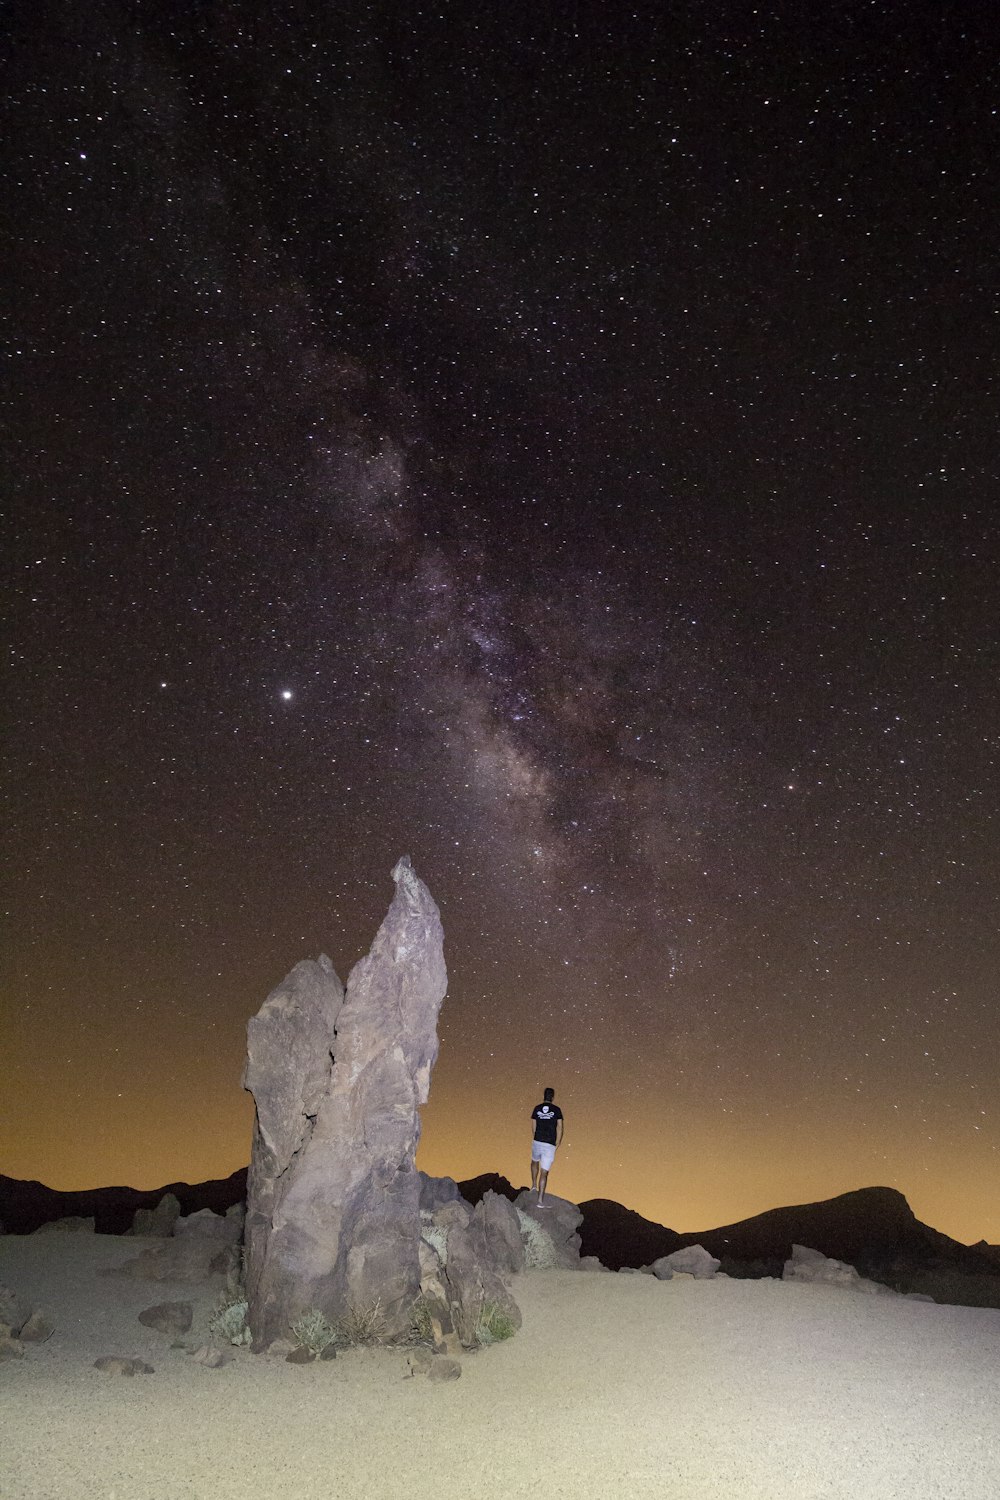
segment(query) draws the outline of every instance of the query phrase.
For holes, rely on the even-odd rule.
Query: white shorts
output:
[[[540,1164],[542,1170],[548,1172],[553,1165],[556,1149],[555,1145],[535,1140],[532,1144],[532,1161]]]

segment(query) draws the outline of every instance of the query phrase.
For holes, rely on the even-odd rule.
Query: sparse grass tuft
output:
[[[291,1333],[301,1347],[308,1348],[317,1358],[335,1338],[335,1331],[319,1309],[312,1308],[300,1316],[291,1326]]]
[[[411,1312],[411,1318],[408,1342],[415,1344],[430,1344],[433,1340],[433,1331],[429,1306],[425,1298],[419,1296],[414,1302]]]
[[[513,1336],[516,1331],[516,1325],[507,1310],[497,1302],[485,1302],[481,1310],[475,1333],[477,1343],[482,1346],[505,1340]]]
[[[339,1342],[349,1346],[358,1346],[379,1344],[385,1341],[386,1323],[381,1307],[381,1299],[376,1299],[373,1303],[363,1306],[351,1305],[337,1323],[336,1334]]]
[[[223,1298],[217,1311],[210,1321],[209,1328],[213,1335],[234,1345],[241,1346],[249,1345],[252,1339],[251,1331],[246,1324],[248,1304],[244,1296],[223,1293]]]

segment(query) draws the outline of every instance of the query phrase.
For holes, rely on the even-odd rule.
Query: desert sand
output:
[[[216,1291],[97,1275],[137,1254],[135,1239],[56,1233],[0,1237],[0,1280],[53,1317],[57,1332],[18,1361],[0,1363],[0,1495],[5,1500],[168,1500],[266,1496],[294,1500],[544,1497],[588,1500],[616,1496],[687,1500],[996,1500],[1000,1493],[1000,1311],[949,1307],[774,1281],[695,1280],[563,1271],[526,1273],[515,1286],[525,1325],[514,1339],[463,1359],[462,1379],[448,1384],[409,1377],[403,1352],[362,1348],[305,1368],[238,1350],[222,1370],[205,1369],[136,1320],[139,1310],[163,1299],[193,1300],[197,1311],[190,1338],[205,1337]],[[108,1353],[142,1358],[156,1373],[131,1379],[99,1373],[92,1360]]]

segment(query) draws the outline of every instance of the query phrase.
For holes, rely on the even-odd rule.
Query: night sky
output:
[[[298,959],[327,951],[342,978],[368,947],[392,897],[391,866],[406,851],[442,909],[450,983],[418,1164],[435,1173],[528,1175],[529,1111],[551,1084],[568,1120],[551,1188],[571,1198],[611,1197],[683,1232],[877,1183],[902,1189],[919,1217],[959,1239],[1000,1241],[998,414],[1000,108],[991,7],[958,3],[416,4],[134,4],[13,1],[3,20],[4,491],[7,501],[7,902],[0,1171],[66,1188],[221,1177],[248,1161],[252,1104],[239,1088],[247,1019]]]

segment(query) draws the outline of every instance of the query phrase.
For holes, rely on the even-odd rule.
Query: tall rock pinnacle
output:
[[[256,1350],[285,1335],[299,1315],[315,1307],[333,1323],[377,1306],[383,1333],[388,1338],[405,1333],[420,1286],[420,1181],[413,1162],[420,1132],[419,1106],[426,1102],[438,1049],[437,1020],[447,985],[440,917],[431,895],[405,856],[393,870],[396,893],[368,955],[353,967],[345,992],[328,958],[298,963],[249,1023],[244,1086],[255,1096],[256,1112],[248,1190],[246,1277],[249,1322]]]

